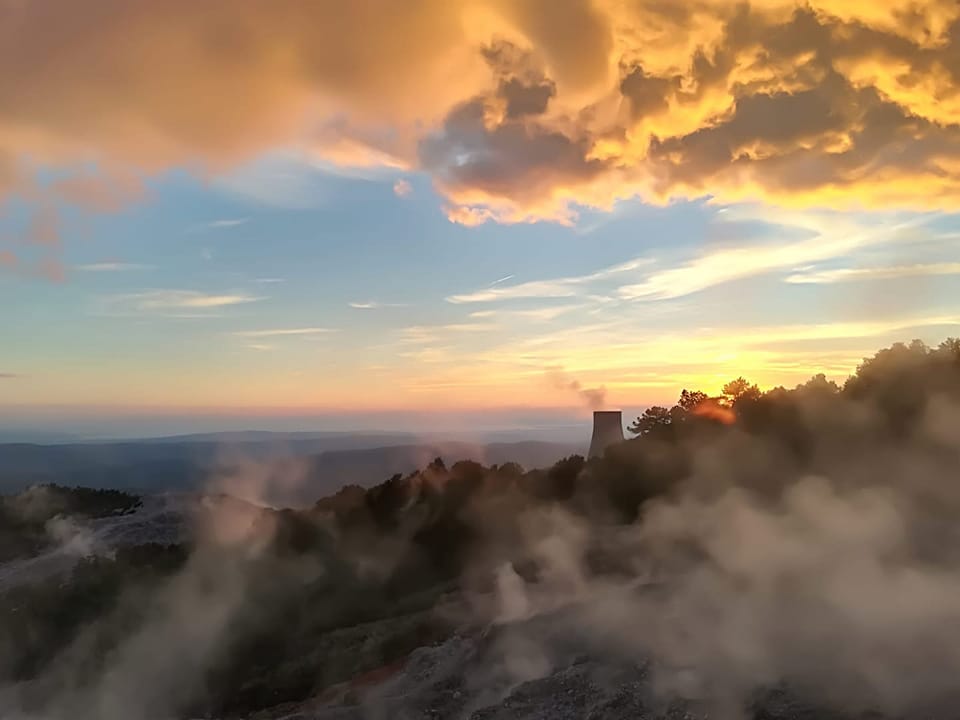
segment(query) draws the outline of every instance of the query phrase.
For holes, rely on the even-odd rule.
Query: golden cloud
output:
[[[387,165],[427,172],[447,202],[448,216],[456,222],[572,220],[578,206],[606,208],[618,199],[638,195],[650,201],[710,194],[721,200],[758,199],[790,204],[956,208],[960,199],[960,4],[954,1],[758,0],[750,5],[714,0],[679,3],[650,0],[426,0],[413,4],[382,0],[323,4],[304,0],[85,0],[0,0],[0,190],[16,189],[32,166],[90,164],[125,178],[184,164],[202,173],[216,173],[279,145],[312,149],[331,162]],[[60,200],[109,207],[125,193],[84,183],[61,186]]]

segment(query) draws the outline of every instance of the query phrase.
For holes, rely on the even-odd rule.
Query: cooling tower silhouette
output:
[[[622,411],[594,411],[593,416],[593,432],[588,455],[589,458],[600,457],[608,447],[624,441],[622,425]]]

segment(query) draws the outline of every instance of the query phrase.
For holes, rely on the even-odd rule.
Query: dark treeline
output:
[[[269,529],[267,547],[231,566],[241,577],[230,575],[229,614],[197,682],[179,688],[178,712],[242,713],[306,697],[364,672],[401,660],[413,649],[450,633],[452,619],[435,609],[459,591],[481,592],[491,586],[494,568],[509,561],[519,574],[536,581],[537,561],[526,555],[519,518],[534,508],[556,507],[597,527],[642,523],[645,504],[689,486],[701,467],[723,462],[731,466],[724,482],[773,499],[799,478],[829,468],[862,466],[867,457],[883,463],[883,452],[899,447],[921,448],[934,463],[945,452],[955,464],[960,434],[955,409],[960,406],[960,340],[951,339],[932,349],[917,341],[892,346],[865,360],[841,387],[820,375],[795,388],[762,392],[741,377],[728,384],[719,399],[685,389],[673,408],[650,408],[630,428],[637,437],[609,449],[602,458],[569,457],[546,469],[526,470],[512,462],[487,468],[475,462],[438,460],[408,476],[397,475],[370,489],[350,485],[306,511],[262,511],[258,522]],[[44,675],[33,703],[94,681],[124,637],[159,611],[154,601],[162,585],[193,572],[209,583],[226,582],[219,549],[145,546],[79,563],[66,586],[53,583],[22,588],[0,596],[0,649],[8,650],[6,673],[19,681]],[[585,550],[593,573],[620,573],[618,557],[599,542]],[[842,482],[864,482],[862,472],[850,472]],[[720,489],[710,484],[697,490],[708,495]],[[77,657],[83,657],[83,673],[75,672]]]

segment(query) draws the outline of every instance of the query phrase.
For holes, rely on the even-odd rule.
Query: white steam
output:
[[[809,701],[852,712],[875,710],[893,714],[944,710],[960,696],[960,545],[956,528],[960,499],[956,471],[960,458],[951,419],[960,417],[955,406],[942,399],[933,403],[911,439],[897,446],[870,436],[872,420],[851,411],[848,419],[864,446],[842,450],[826,431],[815,450],[822,473],[799,476],[768,441],[734,434],[700,451],[694,474],[672,496],[649,502],[635,526],[616,529],[559,512],[533,512],[520,521],[528,533],[520,555],[537,558],[541,572],[535,581],[524,582],[514,573],[500,572],[496,589],[502,618],[546,616],[560,607],[573,608],[556,631],[591,636],[596,652],[654,661],[656,687],[664,696],[703,699],[722,717],[741,717],[755,690],[784,683]],[[596,576],[587,569],[586,546],[600,547],[633,569],[628,577]],[[538,663],[545,649],[524,650]],[[517,666],[518,658],[503,658],[506,666]],[[511,652],[526,647],[513,640]]]

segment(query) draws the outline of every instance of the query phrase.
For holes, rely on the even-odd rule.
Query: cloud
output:
[[[393,193],[399,197],[405,197],[412,193],[413,191],[412,185],[405,179],[401,179],[396,180],[393,186]]]
[[[112,169],[97,170],[86,164],[57,167],[55,178],[42,184],[31,175],[38,168],[18,168],[13,178],[5,177],[3,149],[0,139],[0,205],[5,200],[8,193],[17,195],[26,202],[29,218],[26,227],[18,239],[21,243],[47,249],[47,256],[36,271],[27,275],[46,277],[59,281],[63,276],[61,253],[61,228],[64,223],[64,210],[69,207],[76,213],[99,212],[104,213],[115,212],[144,197],[146,192],[140,178],[128,171]],[[56,272],[50,272],[52,267],[61,268]],[[0,133],[4,127],[0,118]]]
[[[308,152],[301,150],[281,150],[269,152],[229,168],[227,172],[218,174],[212,185],[217,189],[272,208],[300,210],[321,207],[330,197],[328,178],[314,165]],[[199,229],[206,229],[205,225]]]
[[[11,251],[5,250],[0,250],[0,270],[5,270],[15,277],[36,279],[40,279],[55,283],[60,283],[66,280],[66,269],[58,254],[45,249],[39,258],[26,260]]]
[[[74,266],[74,270],[82,272],[122,272],[147,269],[151,266],[141,264],[116,262],[102,262],[98,263],[84,264]]]
[[[225,218],[210,221],[194,225],[186,230],[187,233],[199,233],[209,230],[227,229],[240,226],[246,224],[250,218]],[[223,178],[218,181],[221,186],[232,186],[234,178]],[[264,190],[264,192],[270,192],[270,190]]]
[[[555,280],[531,281],[509,286],[499,286],[490,289],[450,296],[445,299],[449,302],[458,304],[534,298],[554,298],[571,297],[576,295],[579,282],[573,282],[574,278],[563,278]]]
[[[226,307],[260,301],[265,298],[242,293],[222,294],[213,294],[188,290],[163,289],[109,296],[102,299],[102,311],[107,314],[152,314],[175,317],[200,317],[209,316],[206,312]]]
[[[561,316],[582,308],[582,304],[565,304],[520,310],[492,310],[476,311],[469,314],[470,318],[495,318],[546,321],[553,320]]]
[[[0,25],[2,108],[12,101],[18,110],[0,119],[4,138],[32,140],[35,147],[12,147],[26,154],[37,148],[47,157],[81,156],[92,151],[114,161],[153,169],[199,160],[209,166],[218,167],[297,137],[306,140],[304,111],[317,105],[330,113],[346,108],[369,118],[386,112],[395,120],[410,119],[454,101],[453,78],[473,81],[470,67],[481,64],[462,44],[461,8],[434,6],[431,12],[410,13],[384,0],[361,8],[312,8],[292,1],[267,6],[255,1],[212,0],[202,11],[192,5],[118,7],[108,0],[94,0],[86,9],[65,14],[59,3],[42,0],[36,3],[4,3]],[[12,80],[42,91],[7,89]],[[219,101],[227,95],[244,99],[238,107]],[[212,34],[224,38],[224,43],[209,44]],[[421,85],[430,92],[411,92]],[[69,36],[58,30],[70,26]]]
[[[249,338],[258,338],[288,336],[304,336],[325,334],[329,333],[336,332],[336,329],[320,327],[303,327],[301,328],[293,328],[271,329],[239,331],[233,333],[235,336]]]
[[[848,281],[890,279],[905,277],[945,275],[953,275],[960,274],[960,263],[953,263],[945,262],[939,263],[906,265],[869,268],[841,268],[829,270],[811,271],[806,271],[788,276],[786,282],[798,284],[828,284]]]
[[[115,212],[146,197],[146,190],[140,177],[132,173],[115,170],[107,171],[96,171],[86,169],[73,173],[54,182],[51,187],[54,194],[60,201],[100,212]]]
[[[17,379],[23,377],[16,373],[4,372],[0,372],[0,379]]]
[[[482,333],[496,330],[500,326],[490,322],[465,322],[463,323],[456,323],[432,325],[418,325],[402,328],[398,331],[400,344],[437,344],[443,337],[468,333]]]
[[[355,309],[373,309],[388,308],[405,307],[405,305],[401,303],[384,303],[376,301],[353,301],[348,303],[348,306]]]
[[[833,258],[845,256],[863,247],[901,240],[929,219],[923,216],[909,221],[898,221],[894,218],[887,225],[860,225],[833,215],[805,214],[801,216],[782,213],[782,221],[799,223],[794,228],[807,231],[813,236],[793,243],[744,244],[710,251],[682,264],[653,272],[639,283],[621,286],[617,294],[625,300],[648,300],[677,298],[728,282],[785,269],[790,269]],[[782,232],[778,227],[773,234]]]
[[[455,212],[448,213],[451,219],[471,225],[490,219],[525,223],[543,217],[562,223],[570,223],[573,215],[566,203],[557,203],[550,199],[556,186],[580,186],[604,172],[606,162],[589,157],[590,141],[586,135],[573,136],[539,125],[507,120],[497,125],[490,125],[488,109],[482,100],[474,99],[459,106],[450,113],[439,131],[429,136],[421,144],[418,163],[432,175],[437,186],[456,208],[481,213],[471,220]]]
[[[158,292],[140,294],[142,308],[176,308],[193,309],[214,308],[258,301],[264,298],[241,294],[223,295],[212,295],[191,291],[156,291]]]
[[[94,161],[98,176],[125,178],[108,191],[64,185],[59,192],[85,204],[111,206],[146,176],[184,165],[203,175],[222,175],[281,147],[340,165],[380,165],[425,171],[444,198],[450,219],[469,224],[485,222],[573,221],[580,206],[609,209],[616,200],[638,195],[652,201],[709,195],[723,202],[751,199],[806,206],[953,208],[960,195],[960,8],[953,0],[873,2],[766,0],[751,5],[708,0],[682,7],[656,0],[571,0],[560,5],[542,0],[453,0],[412,11],[389,0],[352,5],[212,0],[202,3],[125,3],[97,0],[76,4],[36,0],[0,4],[0,187],[9,192],[37,192],[23,179],[41,166],[71,167]]]
[[[246,218],[239,218],[237,219],[222,219],[213,221],[206,224],[206,227],[213,228],[224,228],[235,227],[246,223],[250,219]]]
[[[568,375],[593,386],[605,385],[620,404],[639,404],[673,401],[681,387],[696,387],[712,393],[733,377],[742,375],[765,387],[806,381],[814,371],[823,371],[841,381],[880,343],[887,344],[916,336],[933,341],[956,334],[960,326],[960,312],[938,314],[905,314],[876,321],[852,318],[817,324],[741,324],[734,321],[715,327],[660,327],[646,324],[643,314],[625,314],[612,320],[591,325],[561,326],[542,332],[521,331],[490,347],[460,349],[451,360],[448,379],[433,372],[430,381],[483,378],[502,395],[510,388],[514,398],[531,397],[528,385],[546,369],[562,367]]]
[[[469,293],[452,295],[446,298],[448,302],[458,304],[537,298],[558,298],[571,297],[581,294],[585,286],[625,273],[629,273],[650,263],[648,258],[638,258],[585,275],[543,280],[530,281],[513,285],[502,285],[512,275],[502,279],[484,289]]]
[[[736,334],[737,344],[763,347],[765,344],[843,339],[871,338],[904,331],[932,327],[950,327],[960,324],[960,315],[908,316],[881,321],[841,322],[789,325],[777,327],[762,327],[743,329]]]
[[[16,189],[21,182],[21,171],[14,159],[14,154],[0,151],[0,197],[12,192]]]
[[[50,248],[57,248],[60,244],[60,218],[55,208],[51,205],[41,207],[35,211],[29,221],[24,238],[28,244]]]
[[[256,278],[255,282],[262,284],[276,284],[286,282],[285,278],[273,277],[265,277],[261,278]]]

